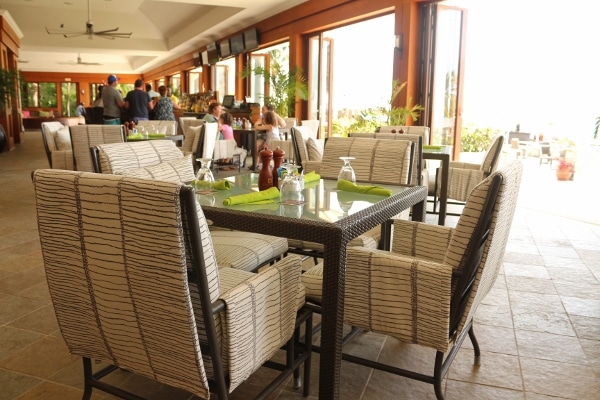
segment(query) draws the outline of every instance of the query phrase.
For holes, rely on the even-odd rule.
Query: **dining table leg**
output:
[[[343,334],[345,280],[346,246],[348,242],[343,236],[343,230],[339,230],[336,235],[332,234],[325,244],[324,253],[324,263],[322,296],[322,322],[319,380],[319,399],[339,399],[340,393],[341,367],[342,342]]]

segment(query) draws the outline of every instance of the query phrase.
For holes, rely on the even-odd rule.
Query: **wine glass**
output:
[[[281,196],[281,202],[286,203],[297,204],[304,201],[304,197],[302,193],[302,182],[300,181],[298,176],[293,173],[299,166],[289,163],[285,163],[281,166],[283,166],[287,171],[280,188]]]
[[[214,183],[214,177],[210,168],[210,162],[213,161],[209,158],[199,158],[195,160],[200,162],[201,166],[196,175],[195,186],[197,190],[201,190],[206,191],[209,193],[212,191]]]
[[[350,161],[357,159],[354,157],[338,157],[345,163],[342,167],[338,176],[338,180],[342,180],[341,179],[349,181],[356,184],[356,180],[355,173],[351,165],[350,166]]]

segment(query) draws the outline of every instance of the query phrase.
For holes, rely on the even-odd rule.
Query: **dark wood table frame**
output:
[[[441,185],[439,199],[440,204],[438,216],[438,225],[445,225],[445,221],[447,213],[448,182],[449,176],[449,170],[450,154],[446,153],[438,152],[429,152],[423,151],[423,160],[437,160],[441,161]],[[436,178],[437,180],[437,173]]]
[[[344,308],[346,249],[347,245],[351,240],[370,229],[383,224],[384,229],[390,229],[389,219],[412,206],[412,220],[425,221],[427,190],[426,186],[412,186],[401,192],[335,222],[328,222],[238,210],[221,206],[202,206],[204,213],[215,226],[321,243],[324,245],[324,264],[322,310],[322,326],[319,383],[319,399],[338,399],[340,395],[340,382]]]

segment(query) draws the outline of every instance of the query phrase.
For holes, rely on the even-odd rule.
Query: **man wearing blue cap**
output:
[[[115,125],[121,125],[120,115],[121,117],[121,109],[123,109],[125,105],[121,93],[116,88],[118,78],[114,75],[109,75],[107,81],[108,85],[104,89],[102,93],[102,97],[104,108],[103,112],[104,124]]]

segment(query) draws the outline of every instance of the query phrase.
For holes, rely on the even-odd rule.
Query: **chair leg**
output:
[[[92,393],[92,381],[93,377],[92,370],[91,361],[88,357],[83,357],[84,381],[84,390],[82,400],[90,400]]]
[[[480,348],[475,335],[474,333],[473,326],[471,326],[468,332],[470,340],[471,340],[474,350],[475,357],[474,361],[475,365],[480,365]]]
[[[436,396],[437,400],[444,400],[442,385],[442,380],[444,376],[443,370],[444,358],[444,353],[437,350],[436,355],[434,370],[434,379],[433,383]]]

